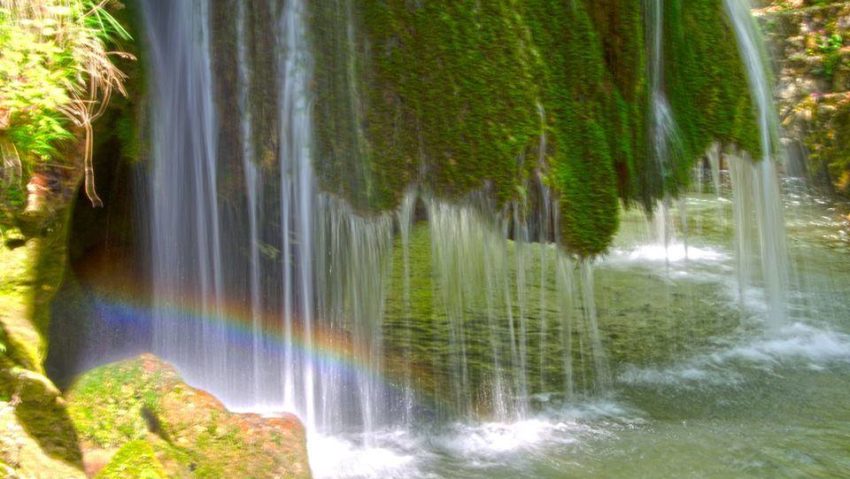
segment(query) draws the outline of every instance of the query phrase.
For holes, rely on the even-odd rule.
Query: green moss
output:
[[[318,153],[315,157],[315,165],[321,185],[324,190],[346,198],[356,209],[367,212],[376,209],[392,208],[397,204],[398,198],[392,183],[382,188],[370,173],[362,124],[363,102],[360,96],[363,90],[363,47],[358,20],[353,14],[350,0],[329,0],[318,2],[310,2],[311,41],[315,57],[314,68],[317,95],[314,115],[317,134]],[[397,187],[408,180],[399,177]]]
[[[184,384],[173,368],[150,355],[97,368],[81,376],[67,394],[69,414],[77,428],[84,450],[110,450],[140,441],[150,444],[169,477],[217,478],[222,477],[309,477],[303,428],[295,421],[265,419],[255,415],[231,414],[216,398]]]
[[[606,250],[618,225],[618,198],[629,204],[638,202],[651,210],[658,198],[677,193],[687,184],[692,165],[713,141],[737,145],[757,154],[758,145],[752,105],[735,41],[720,0],[698,0],[684,10],[681,0],[668,3],[664,15],[667,32],[666,86],[681,130],[671,171],[660,172],[648,145],[649,106],[646,23],[640,2],[621,0],[554,2],[535,0],[488,2],[335,0],[310,6],[316,52],[318,157],[317,168],[324,188],[349,200],[360,211],[395,209],[407,184],[417,183],[441,198],[456,199],[486,189],[497,205],[522,200],[529,180],[539,170],[560,199],[562,244],[569,251],[582,256],[595,256]],[[543,164],[538,164],[539,140],[544,133],[548,141]]]
[[[126,443],[115,455],[109,463],[95,478],[100,479],[164,479],[168,477],[164,468],[157,458],[154,449],[147,441],[137,440]]]
[[[613,115],[611,91],[613,87],[606,64],[602,44],[584,4],[580,2],[557,6],[542,1],[529,3],[529,17],[538,50],[547,52],[543,82],[545,88],[545,101],[554,138],[552,143],[553,149],[549,156],[551,173],[549,182],[560,195],[560,225],[561,239],[568,250],[584,256],[591,256],[604,252],[616,231],[619,211],[618,200],[618,184],[612,142],[619,115]],[[623,165],[631,164],[630,158],[619,158]],[[631,147],[620,152],[634,151]]]
[[[665,86],[678,129],[671,168],[664,177],[663,190],[677,195],[688,182],[692,166],[714,141],[736,146],[751,153],[752,158],[760,158],[759,130],[755,121],[755,108],[750,97],[746,74],[737,46],[736,38],[720,0],[672,0],[667,3],[664,20],[666,53],[665,64]]]
[[[95,369],[83,376],[73,387],[69,396],[69,413],[82,439],[91,446],[105,449],[117,447],[128,442],[146,437],[148,430],[141,411],[148,397],[154,393],[155,382],[152,377],[144,375],[140,363],[127,363],[116,367],[103,367]]]
[[[627,0],[584,1],[601,41],[604,60],[610,76],[611,85],[605,88],[612,93],[606,109],[607,117],[606,132],[618,177],[620,197],[628,204],[634,201],[639,201],[645,204],[649,202],[647,197],[652,196],[647,182],[650,177],[647,173],[652,171],[647,142],[648,132],[646,125],[649,98],[647,73],[649,68],[646,53],[644,7],[641,3]]]
[[[42,453],[49,457],[80,469],[82,468],[82,458],[77,435],[59,391],[47,378],[40,374],[26,370],[14,368],[0,370],[0,388],[11,393],[11,397],[18,398],[19,404],[13,408],[17,422],[28,439],[35,442]]]
[[[0,244],[0,320],[2,340],[4,347],[1,355],[4,359],[4,367],[11,367],[15,365],[33,370],[40,371],[44,343],[44,339],[29,319],[28,312],[32,294],[31,283],[32,256],[35,250],[35,243],[33,242],[13,250],[8,249],[4,244]]]
[[[533,162],[524,162],[526,154],[541,135],[537,107],[539,95],[533,79],[535,60],[526,29],[513,2],[483,3],[435,1],[416,6],[402,0],[384,2],[354,1],[356,36],[352,45],[345,26],[335,28],[337,38],[320,43],[319,50],[337,52],[333,57],[325,53],[317,63],[320,86],[325,85],[318,98],[320,125],[330,125],[339,139],[324,142],[332,158],[321,171],[326,173],[335,170],[362,179],[330,190],[344,193],[364,185],[367,205],[377,209],[395,208],[406,185],[418,180],[439,196],[459,198],[490,183],[493,195],[500,203],[514,198]],[[330,165],[354,165],[365,160],[366,170],[359,174],[357,167],[340,170]],[[349,96],[351,87],[360,92],[363,105],[353,104]],[[346,18],[334,17],[332,22],[313,22],[328,25],[346,25]],[[313,12],[319,18],[328,18],[329,12],[318,7]],[[325,27],[321,37],[330,35]]]

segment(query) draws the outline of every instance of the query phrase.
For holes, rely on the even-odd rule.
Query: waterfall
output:
[[[216,154],[217,122],[213,101],[210,50],[209,3],[203,0],[176,2],[149,0],[144,5],[151,48],[150,60],[153,72],[151,95],[153,115],[152,128],[154,161],[151,175],[152,267],[156,313],[154,317],[154,347],[162,356],[179,364],[191,363],[194,357],[209,349],[217,349],[223,353],[211,358],[206,368],[195,372],[198,380],[220,389],[227,389],[227,381],[218,374],[227,359],[228,342],[225,331],[216,324],[177,319],[185,305],[205,316],[213,317],[220,314],[219,298],[223,297],[224,279],[222,273]],[[187,284],[186,277],[197,278],[197,284]]]
[[[744,154],[720,151],[719,147],[713,145],[707,153],[716,192],[720,195],[720,178],[721,156],[727,157],[732,189],[733,211],[739,294],[742,303],[750,300],[753,291],[760,289],[764,291],[767,314],[772,324],[783,324],[787,315],[787,299],[790,277],[790,264],[788,255],[776,156],[780,150],[778,130],[779,124],[775,108],[764,48],[748,0],[724,0],[726,11],[734,28],[756,108],[762,157],[754,162]],[[677,142],[675,121],[664,91],[664,0],[649,0],[647,4],[647,36],[649,44],[652,133],[651,146],[662,183],[666,185],[670,162],[674,159]],[[680,216],[678,230],[672,217],[673,201],[668,195],[661,201],[655,219],[656,241],[663,242],[667,258],[672,254],[669,250],[674,243],[682,242],[686,259],[688,255],[688,229],[687,202],[681,199],[676,206]],[[676,233],[683,237],[677,241]]]
[[[378,214],[359,213],[341,199],[320,190],[314,164],[312,58],[305,0],[239,2],[233,13],[208,0],[177,2],[145,0],[143,5],[151,52],[152,169],[150,175],[152,280],[154,284],[154,352],[174,363],[190,383],[211,391],[232,409],[268,412],[291,411],[298,414],[311,432],[364,432],[366,438],[385,427],[411,428],[432,420],[524,419],[534,411],[535,395],[567,397],[587,391],[606,391],[611,381],[596,313],[592,263],[575,261],[551,241],[558,237],[558,202],[539,174],[528,181],[526,199],[496,206],[485,191],[449,203],[416,186],[404,195],[397,210]],[[542,129],[537,160],[542,171],[547,156],[546,112],[539,106]],[[352,64],[343,73],[356,97]],[[346,34],[352,56],[355,32],[350,24]],[[256,99],[269,86],[274,101]],[[220,30],[236,36],[234,40],[218,38]],[[264,27],[274,41],[257,34]],[[418,223],[423,210],[428,224]]]
[[[313,360],[314,319],[314,216],[316,188],[311,161],[312,123],[308,82],[310,77],[311,60],[308,45],[303,1],[295,0],[286,2],[277,30],[277,49],[280,54],[280,75],[278,89],[281,93],[279,111],[281,177],[280,182],[282,219],[284,242],[284,286],[287,299],[284,308],[285,350],[283,360],[285,371],[284,406],[302,412],[309,428],[316,426],[316,366]],[[303,350],[300,365],[293,350],[293,330],[296,317],[300,322]],[[300,376],[300,382],[294,382]]]
[[[762,158],[753,164],[746,158],[732,158],[733,195],[735,202],[735,214],[739,263],[739,281],[742,289],[751,279],[750,265],[757,254],[761,267],[762,279],[766,292],[770,322],[775,325],[784,323],[787,313],[787,300],[790,277],[790,264],[786,241],[783,207],[776,163],[776,153],[779,149],[778,133],[779,123],[774,102],[766,56],[758,28],[751,14],[752,8],[748,0],[725,0],[725,6],[736,34],[742,59],[746,67],[752,96],[757,110]],[[758,244],[758,253],[751,251]],[[750,222],[753,215],[756,222]],[[750,226],[755,225],[755,233]]]
[[[417,192],[413,188],[406,193],[398,212],[397,218],[402,251],[403,271],[402,312],[405,334],[403,339],[404,361],[406,365],[404,379],[404,423],[410,425],[413,419],[414,399],[413,388],[413,375],[409,366],[412,359],[413,337],[412,329],[413,325],[411,298],[411,266],[410,261],[411,235],[417,198]]]
[[[664,0],[648,0],[647,13],[648,34],[650,45],[650,73],[649,78],[651,95],[652,139],[653,155],[663,185],[667,180],[670,168],[671,154],[670,148],[676,131],[675,121],[664,88]]]
[[[389,426],[412,427],[424,418],[516,420],[530,416],[540,393],[568,398],[586,391],[609,391],[612,377],[597,313],[593,263],[568,257],[557,244],[559,204],[538,175],[528,181],[523,199],[496,206],[484,191],[448,202],[420,187],[409,189],[396,211],[367,215],[320,189],[316,173],[311,88],[313,66],[305,1],[239,3],[233,16],[208,0],[177,2],[147,0],[143,3],[151,46],[152,98],[151,245],[155,311],[155,351],[177,365],[189,381],[211,391],[232,408],[297,412],[311,431],[376,431]],[[737,3],[726,2],[740,38],[759,110],[765,157],[756,164],[731,159],[741,294],[761,279],[769,298],[771,318],[782,318],[788,271],[773,151],[774,137],[769,88],[749,13]],[[676,131],[663,86],[663,0],[649,3],[654,151],[662,177],[668,168]],[[673,201],[664,200],[655,224],[669,260],[673,238]],[[539,106],[542,127],[537,161],[542,169],[546,159],[546,112]],[[216,40],[211,23],[228,23],[236,37],[234,42]],[[720,150],[709,154],[715,188],[719,190]],[[255,102],[261,84],[272,84],[274,102]],[[217,74],[235,72],[235,85],[216,84]],[[273,41],[256,34],[257,23],[266,22]],[[351,63],[342,73],[356,93]],[[682,230],[686,232],[685,202],[678,203]],[[350,24],[346,36],[351,51],[356,33]],[[424,211],[428,225],[417,224],[417,211]],[[221,118],[232,107],[239,121]]]
[[[262,304],[260,286],[260,262],[258,221],[259,209],[258,192],[260,187],[257,168],[254,162],[252,115],[250,104],[251,81],[249,68],[250,62],[247,51],[248,50],[246,5],[240,2],[237,7],[236,29],[237,33],[237,50],[239,105],[242,163],[245,179],[245,188],[248,204],[249,232],[249,269],[250,312],[252,329],[253,369],[253,397],[261,397],[261,371],[263,352],[262,323]]]

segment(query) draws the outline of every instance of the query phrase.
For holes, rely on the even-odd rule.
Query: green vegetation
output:
[[[153,447],[145,441],[138,440],[129,442],[118,451],[110,462],[96,477],[100,479],[164,479],[168,477],[162,465],[157,458]]]
[[[113,57],[127,55],[111,51],[114,41],[131,39],[129,34],[107,9],[113,2],[90,0],[32,0],[24,2],[4,0],[0,4],[0,123],[1,180],[5,186],[0,192],[4,210],[19,208],[23,203],[21,184],[34,173],[56,166],[85,172],[86,193],[94,206],[101,204],[94,187],[92,157],[94,148],[92,122],[102,115],[114,90],[124,93],[124,74],[113,64]],[[61,145],[72,140],[82,141],[79,158],[66,156]]]
[[[3,439],[14,438],[26,452],[27,460],[18,464],[20,473],[25,477],[38,477],[34,474],[45,474],[51,477],[82,477],[82,460],[76,433],[58,389],[44,374],[43,362],[47,352],[47,331],[50,313],[50,303],[62,278],[65,266],[66,234],[64,223],[67,217],[66,208],[43,234],[24,242],[19,231],[5,231],[7,241],[24,243],[11,250],[5,243],[0,243],[0,408],[5,416],[0,421],[0,463],[21,455]]]
[[[605,52],[590,15],[581,1],[554,5],[544,1],[529,2],[528,13],[535,43],[539,51],[548,53],[543,65],[544,102],[553,136],[552,147],[548,153],[550,165],[549,183],[560,194],[561,210],[560,227],[563,241],[568,249],[582,255],[591,256],[604,252],[616,231],[618,223],[617,178],[614,168],[617,163],[629,170],[632,162],[627,153],[633,150],[630,135],[618,140],[614,137],[629,120],[627,111],[621,117],[619,109],[627,110],[622,95],[610,93],[616,91],[605,63]],[[626,153],[623,157],[613,158],[620,153]],[[615,143],[624,145],[620,150]]]
[[[850,3],[843,1],[782,1],[776,0],[765,7],[761,23],[775,45],[780,46],[781,82],[787,92],[778,99],[784,126],[789,137],[799,140],[807,151],[809,175],[819,184],[832,187],[845,195],[850,194],[850,98],[850,47],[847,40],[850,36],[850,25],[846,20],[850,14]]]
[[[686,183],[694,160],[702,155],[714,140],[727,145],[734,145],[749,152],[754,159],[760,158],[759,130],[755,123],[755,109],[748,94],[742,93],[749,90],[746,75],[734,35],[720,0],[673,0],[665,11],[666,44],[673,47],[668,48],[665,66],[668,95],[678,129],[677,141],[680,158],[674,158],[673,166],[665,178],[665,189],[675,194]]]
[[[372,212],[396,208],[406,186],[415,182],[438,197],[454,200],[485,190],[498,207],[511,202],[527,206],[528,190],[538,177],[560,197],[561,242],[567,250],[580,256],[595,256],[607,250],[618,224],[619,200],[651,210],[660,197],[678,194],[689,180],[690,169],[713,141],[740,147],[756,155],[759,149],[749,91],[735,42],[720,0],[669,2],[664,14],[669,50],[665,59],[666,89],[679,125],[678,146],[669,171],[659,172],[648,145],[649,98],[645,15],[639,3],[622,0],[555,2],[532,0],[489,2],[335,0],[311,6],[316,60],[318,145],[317,169],[324,188],[351,201],[359,211]]]
[[[80,178],[86,176],[86,191],[95,205],[99,203],[93,184],[93,151],[101,146],[94,142],[92,121],[103,113],[114,89],[124,94],[124,76],[113,63],[113,57],[130,60],[129,56],[112,52],[115,40],[129,40],[129,34],[106,9],[118,6],[117,2],[86,0],[37,0],[23,1],[0,0],[0,179],[0,302],[0,400],[16,430],[1,432],[0,437],[17,437],[27,452],[27,459],[16,466],[25,477],[82,477],[82,457],[75,430],[58,389],[43,375],[52,299],[63,279],[67,262],[67,235],[71,206]],[[15,451],[0,445],[0,462]],[[112,138],[121,134],[111,132],[101,137]]]

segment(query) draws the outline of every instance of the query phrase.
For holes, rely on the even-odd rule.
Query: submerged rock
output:
[[[255,414],[238,414],[229,412],[214,396],[185,384],[173,367],[151,355],[147,355],[97,368],[80,377],[67,394],[68,407],[71,418],[77,428],[88,474],[103,478],[160,477],[192,478],[197,477],[310,478],[311,474],[308,464],[304,428],[295,416],[266,417]]]

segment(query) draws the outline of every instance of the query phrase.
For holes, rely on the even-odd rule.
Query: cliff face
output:
[[[33,216],[31,226],[38,226],[36,234],[28,239],[14,231],[6,231],[0,249],[0,470],[5,477],[83,477],[81,452],[77,442],[76,431],[68,415],[61,393],[45,374],[43,363],[47,352],[50,303],[62,279],[65,266],[67,233],[66,220],[69,210],[69,199],[49,198],[56,211],[50,214],[38,215],[40,219],[36,222]]]
[[[808,175],[822,185],[833,187],[840,193],[850,194],[850,1],[785,0],[772,2],[756,12],[773,48],[777,63],[779,89],[778,96],[781,118],[788,138],[794,147],[791,152],[807,158]],[[792,175],[805,173],[800,171],[791,171]]]

